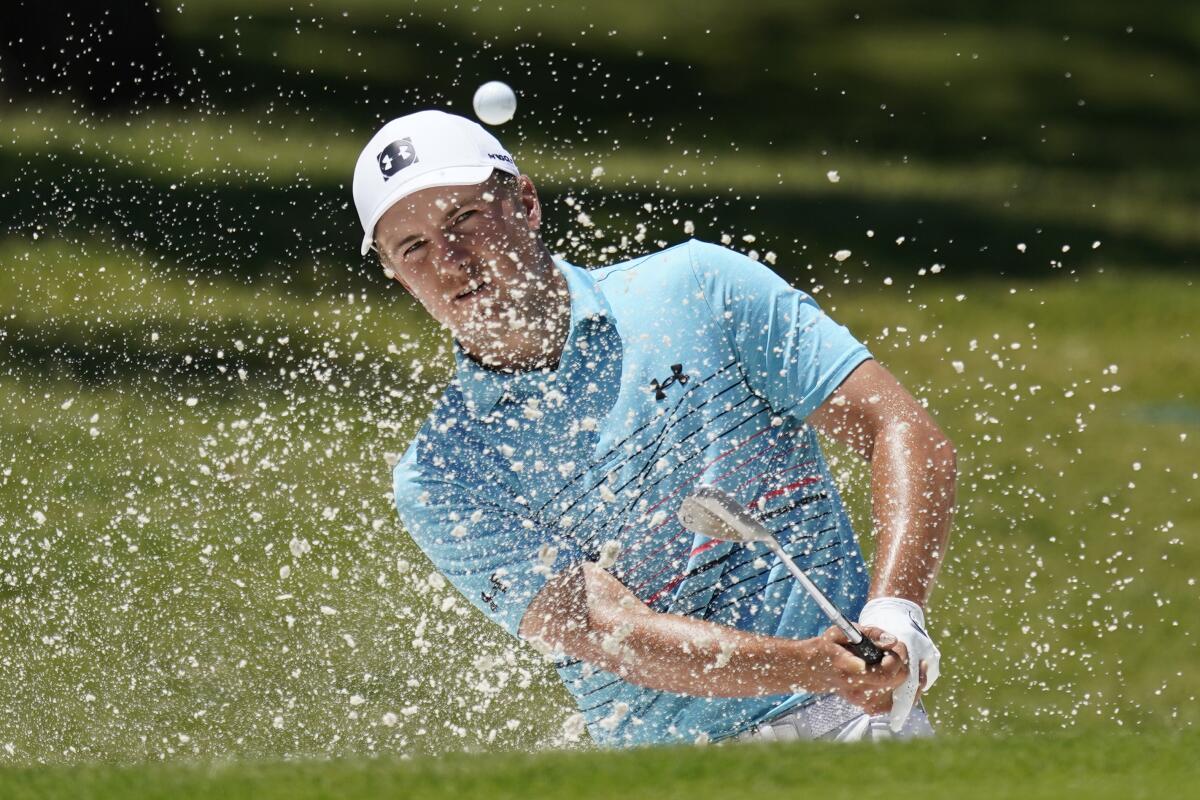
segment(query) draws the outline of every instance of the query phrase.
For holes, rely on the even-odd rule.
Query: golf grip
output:
[[[856,656],[864,660],[868,666],[873,666],[879,664],[884,658],[885,652],[867,637],[864,635],[858,644],[849,643],[845,646]]]

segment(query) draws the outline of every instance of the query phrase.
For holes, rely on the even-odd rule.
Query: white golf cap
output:
[[[416,191],[435,186],[472,185],[484,182],[495,168],[519,176],[519,171],[512,157],[497,139],[476,123],[466,118],[436,110],[425,110],[391,120],[375,134],[358,157],[353,178],[353,197],[364,232],[361,251],[365,256],[373,243],[375,225],[387,210],[402,198]]]

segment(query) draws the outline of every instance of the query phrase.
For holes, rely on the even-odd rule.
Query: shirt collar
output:
[[[456,381],[472,414],[477,417],[490,413],[505,392],[518,402],[530,396],[537,390],[537,384],[553,372],[560,372],[579,358],[578,339],[591,326],[611,320],[612,310],[589,271],[572,265],[557,257],[553,262],[565,278],[570,296],[570,321],[567,339],[556,370],[536,370],[514,373],[499,372],[485,369],[464,354],[456,339],[452,345],[456,366]]]

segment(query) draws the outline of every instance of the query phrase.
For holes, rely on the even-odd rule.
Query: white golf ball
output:
[[[490,125],[499,125],[511,120],[515,113],[517,103],[516,96],[512,88],[500,81],[490,81],[480,86],[475,93],[473,99],[473,106],[476,116],[483,122]]]

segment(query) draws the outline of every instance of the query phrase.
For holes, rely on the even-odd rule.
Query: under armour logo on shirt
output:
[[[404,138],[391,143],[378,154],[377,159],[380,171],[385,181],[404,168],[418,161],[415,149],[410,139]]]
[[[495,590],[505,594],[508,590],[508,586],[501,578],[499,572],[495,572],[490,575],[489,580]]]
[[[492,592],[482,591],[480,594],[481,598],[494,612],[500,610],[494,599],[497,593],[507,593],[508,589],[508,585],[502,580],[498,572],[495,572],[490,575],[489,580],[492,587]]]
[[[688,381],[688,376],[684,374],[682,364],[671,365],[672,375],[660,384],[659,379],[653,379],[650,384],[655,391],[655,399],[660,401],[666,399],[667,396],[665,392],[666,388],[675,383],[685,385]]]

